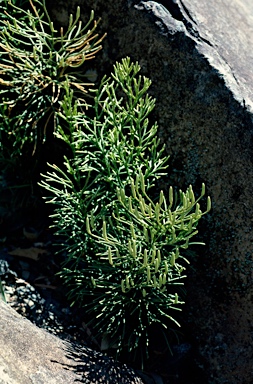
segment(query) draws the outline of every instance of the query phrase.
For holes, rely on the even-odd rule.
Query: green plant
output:
[[[207,201],[207,209],[202,213],[199,202],[206,192],[203,184],[200,196],[196,200],[191,185],[185,192],[179,191],[178,197],[171,186],[167,198],[162,191],[157,192],[156,181],[166,171],[168,159],[157,138],[157,124],[150,125],[148,117],[156,102],[146,93],[152,81],[138,74],[141,68],[127,58],[116,64],[111,77],[103,79],[94,97],[94,118],[88,118],[79,108],[73,97],[73,91],[67,91],[61,105],[60,116],[69,127],[67,131],[58,126],[56,135],[71,147],[71,157],[65,157],[64,169],[53,164],[41,183],[52,195],[48,201],[55,205],[54,222],[57,233],[62,239],[62,248],[66,253],[67,259],[60,274],[69,288],[69,297],[73,303],[77,303],[85,308],[90,324],[101,338],[106,334],[110,340],[110,345],[116,344],[119,356],[126,349],[134,359],[138,355],[143,362],[148,355],[150,335],[156,326],[159,330],[159,334],[169,342],[169,332],[165,330],[174,324],[179,325],[176,314],[183,302],[181,285],[187,263],[187,248],[193,244],[191,238],[197,234],[197,224],[201,217],[211,209],[210,197]]]
[[[19,154],[26,143],[32,143],[34,152],[38,143],[45,141],[48,127],[53,131],[57,125],[57,115],[66,85],[74,91],[74,96],[78,99],[80,104],[87,105],[86,98],[88,84],[82,71],[77,70],[87,60],[92,59],[101,48],[100,43],[104,37],[99,39],[95,32],[97,25],[96,20],[90,30],[89,26],[94,19],[93,11],[88,22],[84,27],[80,18],[80,10],[78,6],[75,19],[70,15],[68,29],[64,32],[62,27],[59,31],[55,30],[53,23],[50,18],[45,5],[45,0],[29,0],[30,6],[27,10],[19,8],[12,2],[10,6],[13,12],[5,11],[5,17],[1,21],[3,27],[0,33],[0,46],[1,50],[0,65],[0,82],[2,98],[0,103],[1,127],[1,143],[6,146],[10,139],[14,154]],[[8,119],[11,129],[7,129],[4,120]]]

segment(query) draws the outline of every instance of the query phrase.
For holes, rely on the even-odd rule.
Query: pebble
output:
[[[9,271],[9,265],[7,261],[5,260],[0,260],[0,276],[7,274]]]
[[[12,295],[14,294],[15,290],[15,288],[13,287],[7,286],[3,284],[4,286],[4,292],[9,294]]]
[[[31,305],[29,304],[34,305],[34,302],[31,300],[27,298],[25,298],[24,301],[26,304]]]

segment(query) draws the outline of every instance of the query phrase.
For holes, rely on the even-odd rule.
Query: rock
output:
[[[28,321],[19,315],[9,306],[0,300],[0,326],[1,330],[0,335],[0,370],[1,384],[26,384],[31,383],[35,384],[44,383],[50,384],[63,383],[61,384],[73,383],[79,377],[72,371],[63,369],[68,366],[74,370],[74,365],[70,358],[66,358],[66,347],[63,342],[52,335],[43,330],[38,328]]]
[[[205,378],[200,382],[240,384],[252,382],[252,346],[253,306],[252,301],[253,243],[252,239],[253,211],[253,174],[252,170],[253,152],[252,138],[253,126],[252,120],[253,48],[253,26],[252,22],[253,4],[250,0],[163,0],[158,3],[153,1],[97,0],[70,1],[50,4],[52,13],[63,24],[67,24],[66,14],[74,12],[77,4],[81,5],[84,20],[88,17],[90,9],[94,9],[96,17],[101,17],[100,32],[107,32],[107,37],[103,44],[104,48],[99,55],[97,61],[88,62],[87,68],[96,68],[99,75],[111,72],[113,62],[129,55],[133,61],[138,61],[142,67],[142,73],[152,79],[151,93],[157,100],[154,116],[160,127],[159,135],[171,157],[170,172],[163,185],[171,183],[183,188],[191,183],[197,190],[204,181],[213,203],[212,213],[200,227],[200,237],[206,241],[207,246],[197,250],[200,256],[192,260],[193,269],[189,270],[187,305],[183,321],[194,340],[201,357]],[[222,344],[217,339],[216,334],[223,334]],[[220,344],[227,346],[221,349]]]
[[[143,382],[130,368],[116,363],[111,359],[98,352],[95,352],[88,348],[79,348],[61,340],[56,337],[37,327],[29,321],[18,314],[9,306],[0,300],[0,384],[65,384],[98,382],[109,383],[130,383],[142,384]]]

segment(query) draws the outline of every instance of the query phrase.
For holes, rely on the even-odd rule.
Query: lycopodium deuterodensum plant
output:
[[[164,338],[169,344],[171,329],[179,326],[177,315],[184,301],[182,290],[187,265],[189,261],[187,250],[194,242],[192,238],[197,234],[197,225],[202,216],[211,210],[211,202],[208,196],[206,209],[202,212],[199,201],[205,196],[205,187],[203,183],[201,195],[196,199],[191,185],[185,192],[181,191],[176,193],[171,186],[166,197],[162,191],[157,192],[156,181],[166,171],[168,159],[157,138],[157,124],[151,125],[148,116],[155,106],[155,100],[146,94],[151,83],[149,79],[139,75],[140,67],[127,58],[116,64],[111,77],[104,78],[94,97],[93,119],[89,117],[79,110],[71,92],[67,93],[61,104],[61,117],[69,127],[67,132],[58,127],[56,136],[68,144],[72,155],[65,158],[64,169],[53,164],[41,183],[52,197],[47,200],[55,205],[55,212],[53,218],[57,233],[62,239],[62,249],[67,256],[60,274],[69,288],[69,300],[84,307],[88,323],[100,338],[108,337],[110,346],[115,346],[119,356],[126,350],[133,360],[143,361],[147,358],[151,333],[157,328],[159,336]]]
[[[46,140],[47,133],[51,130],[51,135],[58,125],[57,118],[60,107],[60,101],[64,98],[66,85],[74,91],[74,96],[80,104],[87,105],[87,91],[92,84],[85,79],[84,66],[86,61],[94,58],[96,54],[101,48],[101,42],[103,38],[99,38],[95,31],[97,27],[93,11],[87,24],[83,26],[80,16],[80,7],[77,7],[76,16],[70,15],[69,24],[66,30],[62,28],[56,30],[46,9],[45,0],[29,0],[30,6],[27,10],[17,7],[13,1],[9,5],[14,12],[5,11],[5,17],[1,19],[0,46],[0,86],[2,98],[0,102],[1,120],[8,119],[11,123],[12,130],[6,132],[1,126],[2,136],[1,141],[7,145],[8,140],[12,140],[13,152],[19,154],[26,143],[32,143],[34,153],[38,144]]]

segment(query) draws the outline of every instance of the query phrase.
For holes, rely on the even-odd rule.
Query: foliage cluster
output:
[[[96,20],[90,30],[89,27],[94,19],[93,11],[87,24],[83,26],[80,17],[80,7],[77,8],[76,17],[70,16],[68,28],[65,32],[62,27],[58,32],[54,27],[46,9],[45,0],[30,0],[30,9],[22,10],[12,4],[13,10],[19,11],[21,15],[20,19],[6,12],[7,18],[1,20],[2,27],[0,46],[1,50],[0,69],[0,81],[2,98],[0,104],[2,125],[6,123],[11,126],[1,130],[3,143],[6,134],[12,137],[13,150],[16,150],[15,154],[19,154],[26,142],[33,143],[34,152],[38,143],[45,140],[48,126],[57,128],[57,113],[60,107],[60,101],[63,97],[67,88],[73,89],[75,97],[83,104],[87,103],[84,95],[87,91],[88,84],[82,71],[77,70],[87,60],[92,59],[101,48],[101,41],[95,33],[97,24]]]

